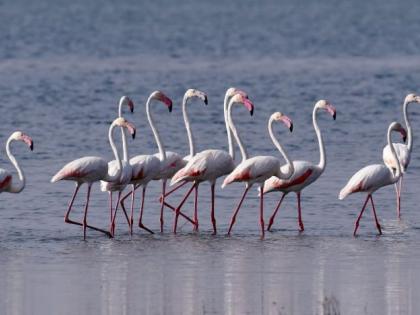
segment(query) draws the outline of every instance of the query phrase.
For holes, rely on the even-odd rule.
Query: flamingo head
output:
[[[205,104],[206,106],[208,103],[208,99],[207,95],[203,92],[199,90],[195,89],[188,89],[185,93],[184,98],[185,100],[193,97],[197,97],[201,99]]]
[[[129,109],[132,114],[134,111],[134,104],[132,100],[127,96],[123,96],[120,98],[119,105],[119,116],[123,115],[122,114],[122,107],[124,106],[128,106]]]
[[[164,92],[158,91],[154,91],[151,96],[151,98],[155,99],[162,102],[168,107],[170,113],[172,110],[172,100],[163,93]]]
[[[401,124],[397,122],[393,122],[392,124],[391,122],[390,128],[391,130],[396,131],[400,133],[404,142],[406,142],[407,137],[407,133],[405,129]]]
[[[132,136],[133,140],[134,138],[135,140],[136,130],[135,126],[124,118],[122,117],[118,117],[118,118],[114,120],[112,124],[123,128],[126,128]]]
[[[242,103],[249,111],[251,116],[253,115],[254,107],[253,103],[246,97],[240,93],[236,93],[231,99],[230,102],[233,103]]]
[[[336,111],[335,107],[328,102],[329,101],[323,100],[319,100],[315,105],[316,108],[324,109],[332,115],[334,120],[336,119]]]
[[[280,112],[276,112],[271,115],[271,120],[283,122],[290,131],[291,133],[293,130],[293,123],[291,119],[287,116],[283,114]]]
[[[33,141],[31,137],[20,131],[15,131],[10,137],[11,140],[20,141],[21,141],[27,144],[31,151],[33,150],[34,144],[33,146]]]
[[[409,103],[414,103],[412,102],[420,103],[420,96],[417,95],[413,93],[408,94],[405,98],[404,103],[408,104]]]
[[[226,97],[230,98],[231,97],[235,95],[235,94],[239,94],[243,95],[245,98],[249,98],[248,97],[247,93],[239,89],[233,87],[229,88],[226,92]]]

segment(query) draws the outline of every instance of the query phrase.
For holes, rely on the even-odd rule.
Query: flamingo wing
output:
[[[154,178],[159,175],[160,169],[160,164],[161,162],[157,156],[153,155],[139,155],[130,159],[129,163],[132,167],[132,177],[131,182],[148,182]]]
[[[0,169],[0,192],[7,190],[10,186],[12,182],[12,175],[11,173],[4,169]]]
[[[55,174],[51,180],[52,183],[56,182],[60,180],[65,180],[84,181],[91,182],[103,179],[106,175],[108,170],[108,163],[103,159],[99,157],[92,156],[88,156],[71,161]]]
[[[380,164],[374,164],[365,167],[361,169],[352,176],[348,182],[340,192],[339,195],[339,199],[341,200],[353,193],[360,192],[367,192],[371,193],[379,188],[393,183],[393,175],[389,168],[384,165]]]
[[[160,169],[160,173],[159,174],[155,179],[171,178],[176,172],[182,168],[187,164],[183,158],[178,154],[174,152],[168,151],[166,153],[166,159],[165,161],[161,161]],[[159,158],[160,154],[158,153],[154,155]]]
[[[198,177],[203,175],[206,171],[208,163],[211,157],[208,153],[200,152],[190,159],[186,166],[182,168],[172,176],[171,185],[175,185],[174,184],[184,180],[194,180],[198,179]]]
[[[400,162],[401,170],[404,174],[410,162],[410,151],[408,150],[408,146],[402,143],[393,143],[398,159]],[[383,152],[383,160],[385,164],[385,165],[391,168],[396,169],[396,161],[393,156],[390,148],[388,144],[387,146],[384,147]]]

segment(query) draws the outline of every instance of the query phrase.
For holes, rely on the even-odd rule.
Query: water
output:
[[[0,142],[4,143],[13,130],[22,129],[34,138],[36,148],[32,153],[23,144],[15,144],[13,149],[27,176],[27,188],[19,195],[3,194],[0,215],[0,308],[2,314],[310,314],[418,314],[420,307],[419,299],[420,223],[418,185],[420,149],[415,140],[411,164],[404,182],[402,222],[396,221],[394,187],[386,187],[374,195],[384,235],[378,238],[369,209],[362,220],[359,238],[352,238],[353,223],[363,202],[361,195],[354,195],[341,202],[337,200],[338,191],[355,171],[367,164],[380,162],[387,127],[391,121],[401,119],[401,103],[406,93],[419,90],[420,61],[419,3],[414,1],[326,2],[249,1],[211,2],[181,1],[126,2],[102,1],[45,1],[0,1],[0,93],[2,100],[2,122]],[[154,153],[157,149],[145,118],[144,104],[149,92],[159,88],[175,100],[174,110],[170,115],[164,106],[157,104],[152,108],[166,148],[185,155],[188,151],[180,106],[184,91],[192,86],[207,92],[210,100],[207,108],[199,102],[191,103],[188,110],[199,149],[227,147],[222,114],[223,93],[228,86],[238,86],[248,92],[256,107],[254,117],[250,117],[242,107],[234,110],[234,119],[251,155],[276,154],[266,132],[267,119],[272,112],[280,110],[294,119],[295,130],[291,135],[282,128],[275,128],[292,158],[317,161],[319,153],[311,123],[313,103],[320,98],[329,99],[337,108],[337,122],[325,113],[318,116],[326,143],[328,166],[323,176],[303,193],[304,234],[297,233],[296,202],[294,194],[287,197],[274,227],[263,242],[259,240],[258,201],[255,190],[247,199],[230,238],[225,236],[231,212],[244,186],[236,183],[224,190],[217,189],[217,216],[219,235],[212,237],[209,214],[209,185],[203,184],[200,189],[200,233],[192,233],[190,225],[182,223],[179,235],[171,235],[172,215],[166,212],[164,234],[147,235],[137,229],[131,240],[123,220],[119,218],[116,238],[111,240],[91,230],[85,243],[80,228],[62,223],[64,212],[73,187],[70,183],[49,184],[49,179],[67,161],[85,155],[100,155],[112,159],[106,135],[109,124],[116,115],[118,98],[125,93],[136,102],[135,114],[125,114],[138,127],[138,138],[129,141],[131,154]],[[107,198],[95,185],[89,217],[92,224],[105,227],[108,217]],[[152,182],[147,191],[145,223],[157,232],[159,226],[157,197],[161,185]],[[280,196],[272,194],[266,197],[266,219]],[[416,136],[420,110],[413,104],[410,111]],[[81,217],[85,190],[76,201],[75,217]],[[1,166],[12,169],[3,150]],[[175,195],[170,201],[180,200],[180,195]]]

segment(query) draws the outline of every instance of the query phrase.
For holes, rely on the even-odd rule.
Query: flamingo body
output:
[[[401,170],[403,174],[405,173],[408,166],[410,162],[410,152],[407,145],[406,144],[398,143],[393,143],[398,159],[400,162]],[[385,165],[389,167],[389,168],[396,169],[396,162],[394,158],[392,157],[392,153],[390,148],[389,145],[386,145],[383,150],[383,158]]]
[[[94,156],[87,156],[72,161],[68,163],[61,169],[57,172],[51,180],[52,183],[62,180],[66,180],[75,181],[79,183],[92,183],[104,179],[108,172],[108,163],[103,158]]]
[[[4,169],[0,169],[0,192],[8,191],[8,190],[11,185],[12,181],[12,174],[8,171]]]
[[[166,151],[166,159],[161,161],[160,162],[160,170],[159,172],[154,179],[156,180],[163,179],[168,179],[173,177],[176,172],[182,168],[187,164],[185,158],[184,158],[180,155],[174,152],[168,151]],[[156,152],[155,156],[159,158],[160,154]]]
[[[130,159],[130,164],[132,167],[132,174],[131,183],[140,185],[144,185],[151,181],[159,174],[160,168],[160,160],[154,155],[139,155]]]
[[[101,191],[105,192],[108,191],[122,191],[130,182],[132,178],[132,167],[127,161],[123,160],[121,161],[122,165],[121,174],[118,180],[113,182],[101,181]],[[113,161],[108,162],[108,176],[112,178],[117,175],[119,171],[118,166],[118,162],[115,160],[111,160]]]

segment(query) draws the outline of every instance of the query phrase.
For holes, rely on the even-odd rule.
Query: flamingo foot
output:
[[[274,223],[274,219],[271,217],[268,224],[267,231],[271,231],[271,227],[273,224]]]
[[[154,234],[154,232],[141,223],[139,223],[139,228],[143,229],[151,234]]]

